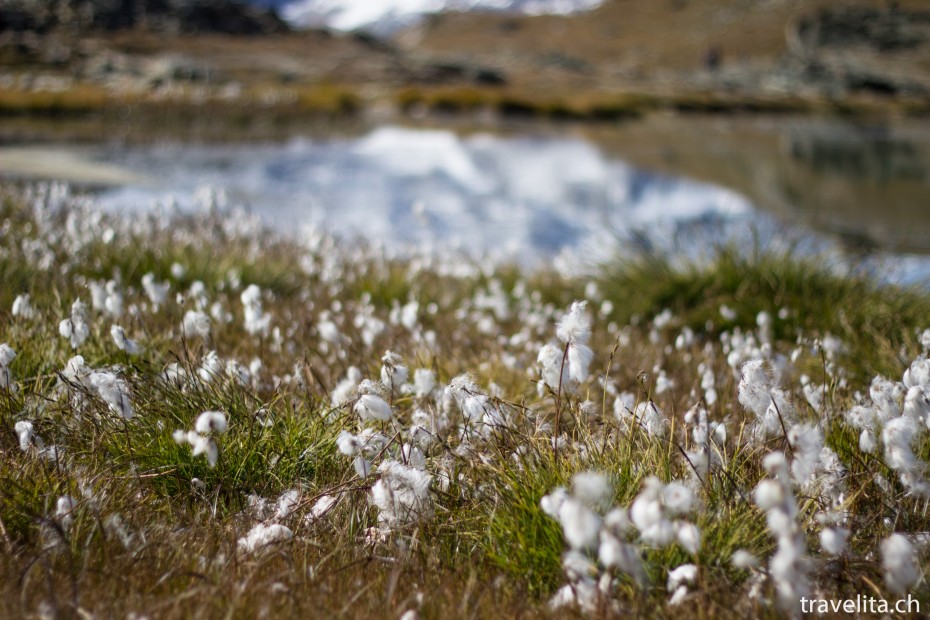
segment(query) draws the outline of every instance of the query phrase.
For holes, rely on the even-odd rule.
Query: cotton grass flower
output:
[[[345,430],[341,430],[336,440],[337,447],[340,453],[347,456],[353,457],[362,451],[363,443],[354,435]]]
[[[12,316],[21,318],[27,320],[31,320],[35,318],[36,312],[31,303],[31,298],[29,294],[21,294],[16,297],[12,306]]]
[[[844,555],[847,551],[848,547],[848,541],[850,534],[850,530],[843,528],[824,528],[821,532],[819,538],[822,551],[826,554],[834,556]]]
[[[69,495],[61,495],[56,502],[56,511],[55,515],[64,530],[69,530],[74,520],[74,513],[77,503],[73,497]]]
[[[401,449],[402,460],[409,466],[419,469],[426,469],[426,458],[422,451],[418,448],[406,442]]]
[[[738,391],[739,402],[756,416],[757,420],[756,434],[757,438],[764,438],[782,433],[784,428],[790,425],[794,417],[794,412],[789,403],[784,391],[774,385],[765,368],[765,361],[761,359],[755,359],[744,363],[741,367],[741,373]]]
[[[598,544],[601,522],[601,518],[593,511],[580,501],[572,497],[565,500],[559,508],[558,519],[562,527],[565,538],[571,548],[578,551],[596,549]]]
[[[627,509],[620,507],[614,507],[607,512],[604,519],[604,526],[610,532],[618,536],[625,536],[631,530],[632,526]]]
[[[402,359],[400,355],[388,350],[381,359],[382,363],[381,372],[381,383],[387,388],[389,392],[394,393],[407,381],[408,375],[408,370],[406,366],[402,364]]]
[[[758,558],[753,554],[747,550],[743,549],[738,549],[732,554],[730,561],[733,567],[742,570],[748,570],[756,568],[759,564]]]
[[[787,460],[781,452],[768,453],[763,460],[763,466],[771,477],[761,481],[755,491],[755,499],[758,506],[766,513],[767,523],[770,531],[777,541],[777,548],[769,563],[769,573],[774,583],[779,602],[783,609],[792,611],[797,609],[801,597],[806,596],[810,588],[808,575],[810,564],[806,552],[806,543],[804,535],[796,521],[797,505],[789,485],[790,477]]]
[[[637,424],[650,436],[664,436],[668,426],[668,422],[662,410],[657,406],[655,402],[650,400],[646,402],[641,402],[637,404],[628,420]]]
[[[673,516],[682,515],[690,512],[694,506],[695,500],[694,496],[690,488],[681,483],[672,481],[663,487],[662,492],[662,502],[667,512]]]
[[[911,494],[922,497],[930,497],[930,482],[924,477],[928,467],[927,463],[918,458],[913,449],[916,439],[925,432],[912,417],[902,416],[890,420],[884,426],[882,433],[882,440],[885,450],[885,461],[887,465],[898,473],[901,481]]]
[[[447,389],[462,413],[465,420],[468,424],[475,424],[482,423],[486,435],[494,426],[500,426],[504,424],[504,417],[501,411],[491,401],[487,394],[476,385],[473,378],[466,372],[452,379]]]
[[[568,347],[567,356],[567,362],[570,378],[577,383],[581,383],[587,378],[589,366],[593,358],[593,352],[588,345],[591,333],[591,320],[586,311],[587,301],[574,301],[571,306],[568,313],[558,322],[556,332],[558,339]]]
[[[283,525],[276,523],[267,524],[259,523],[252,528],[245,537],[238,539],[237,547],[240,552],[246,554],[252,554],[258,552],[275,544],[289,540],[293,537],[293,531],[289,528]]]
[[[930,352],[930,327],[921,332],[919,336],[919,340],[922,347],[924,348],[925,352]]]
[[[119,289],[119,283],[114,280],[109,280],[105,286],[106,296],[104,302],[104,310],[111,316],[115,318],[121,317],[124,312],[124,299],[122,293]]]
[[[390,405],[381,397],[371,394],[363,394],[359,398],[353,408],[354,412],[359,415],[362,421],[377,421],[386,422],[390,420],[393,414]]]
[[[210,468],[215,467],[219,457],[219,450],[214,436],[226,433],[227,427],[227,421],[224,413],[217,411],[206,411],[199,415],[195,423],[195,429],[190,431],[176,430],[173,434],[174,441],[180,445],[189,444],[192,449],[192,456],[196,457],[202,454],[206,457]]]
[[[639,531],[641,541],[655,547],[662,547],[670,544],[678,539],[678,534],[684,522],[673,522],[670,517],[681,515],[685,509],[690,510],[693,501],[687,488],[676,482],[665,485],[657,477],[651,476],[644,481],[643,489],[630,506],[630,519]],[[699,544],[700,534],[696,529],[682,533],[682,540],[689,548]],[[671,508],[666,503],[666,495],[671,504]]]
[[[107,292],[106,287],[106,281],[94,280],[88,283],[88,288],[90,289],[91,299],[91,304],[94,310],[99,311],[105,311],[106,307]]]
[[[558,519],[560,508],[570,496],[564,487],[558,487],[550,493],[542,497],[540,501],[540,506],[543,512],[554,519]]]
[[[869,388],[869,395],[872,401],[879,420],[883,423],[900,416],[902,412],[902,406],[904,397],[906,393],[906,388],[903,384],[892,381],[880,376],[875,376]]]
[[[420,399],[425,398],[432,393],[436,385],[435,373],[429,369],[419,368],[414,371],[414,393],[416,397]]]
[[[793,426],[788,433],[788,440],[793,450],[794,457],[790,467],[793,480],[798,485],[803,487],[811,481],[819,465],[821,452],[824,447],[823,434],[819,427],[812,424],[799,424]]]
[[[225,413],[220,411],[205,411],[198,416],[195,425],[196,432],[203,434],[224,434],[227,430],[227,419]]]
[[[208,315],[201,311],[195,310],[188,310],[185,314],[183,319],[182,326],[183,333],[188,337],[194,336],[198,336],[205,339],[209,337],[210,331],[210,319]]]
[[[276,510],[272,518],[276,520],[284,520],[291,516],[300,505],[300,492],[296,489],[291,489],[283,493],[278,499],[276,506]]]
[[[539,394],[543,395],[545,385],[556,389],[560,386],[567,387],[570,385],[572,380],[569,373],[569,365],[562,348],[552,343],[548,343],[539,349],[537,357],[537,362],[540,367],[540,374],[542,382],[539,386]]]
[[[95,389],[90,379],[94,371],[86,365],[83,356],[78,355],[69,359],[61,373],[65,380],[73,384],[82,386],[90,390]]]
[[[170,282],[160,282],[156,281],[154,274],[149,272],[142,277],[141,281],[144,291],[156,310],[166,303],[168,294],[170,290]]]
[[[683,521],[674,522],[676,533],[676,539],[680,547],[684,549],[691,555],[697,555],[700,550],[702,540],[700,529],[692,523]]]
[[[129,390],[124,380],[113,373],[108,371],[99,371],[91,373],[89,380],[91,384],[100,396],[107,404],[112,412],[116,413],[125,420],[130,420],[133,416],[133,409],[129,397]]]
[[[311,521],[323,518],[338,502],[338,497],[331,495],[323,495],[316,499],[310,509],[308,516]]]
[[[364,479],[370,476],[372,472],[372,462],[362,455],[357,455],[353,461],[353,467],[359,478]]]
[[[576,607],[585,613],[594,613],[597,609],[598,591],[595,585],[587,581],[583,581],[576,583],[568,584],[559,589],[556,593],[550,600],[548,604],[551,610]]]
[[[605,528],[600,531],[600,543],[598,549],[598,560],[606,569],[616,569],[631,576],[638,582],[642,582],[645,576],[641,557],[638,550],[634,545],[623,542]]]
[[[906,388],[919,387],[930,388],[930,359],[924,357],[920,357],[912,362],[910,366],[905,371],[903,375],[902,382]]]
[[[331,396],[331,403],[333,407],[339,407],[347,403],[353,398],[362,379],[362,374],[360,370],[354,366],[349,366],[346,377],[337,384]]]
[[[129,355],[139,355],[143,349],[134,341],[129,339],[125,336],[123,328],[117,325],[113,325],[110,330],[111,336],[117,348],[125,352]]]
[[[0,389],[5,389],[10,390],[13,386],[12,373],[9,366],[16,357],[16,353],[8,344],[4,343],[0,345]]]
[[[686,584],[693,584],[697,577],[698,571],[698,567],[693,564],[684,564],[668,572],[666,588],[668,592],[673,593],[668,603],[673,606],[678,605],[688,593],[688,589]]]
[[[252,381],[252,375],[248,367],[247,367],[235,360],[226,360],[224,375],[235,384],[244,387],[251,385]]]
[[[918,425],[930,427],[930,390],[921,385],[916,385],[909,388],[905,396],[903,412],[903,416],[913,418]]]
[[[68,339],[71,345],[72,349],[78,349],[86,340],[90,334],[90,329],[86,322],[86,315],[87,309],[85,304],[79,299],[73,302],[71,309],[71,314],[70,318],[62,320],[59,324],[59,334],[64,338]]]
[[[611,499],[612,489],[608,478],[604,473],[589,471],[576,474],[572,479],[572,494],[583,503],[595,509],[599,508],[603,510],[608,507]]]
[[[225,373],[225,365],[214,350],[210,350],[203,358],[201,362],[201,366],[198,368],[197,373],[203,383],[209,384],[218,379],[221,379]]]
[[[261,290],[256,284],[251,284],[241,293],[240,298],[244,308],[244,325],[247,332],[251,335],[256,335],[267,336],[270,326],[271,316],[267,314],[263,311],[261,296],[262,296]]]
[[[392,529],[422,522],[430,518],[433,513],[433,503],[428,491],[433,477],[424,471],[393,460],[385,460],[378,468],[379,480],[371,487],[371,501],[378,509],[378,518],[382,526]]]
[[[900,595],[906,594],[917,582],[920,576],[920,571],[916,562],[914,548],[911,542],[903,535],[899,533],[895,533],[882,541],[880,548],[885,581],[890,590]]]
[[[18,437],[20,448],[23,452],[27,452],[34,444],[41,444],[41,439],[34,433],[34,426],[32,422],[27,420],[20,420],[15,423],[14,430]]]

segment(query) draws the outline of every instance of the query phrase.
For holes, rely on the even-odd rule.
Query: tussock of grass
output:
[[[526,273],[510,265],[449,275],[443,260],[388,258],[372,250],[323,240],[310,248],[275,236],[232,214],[210,214],[136,225],[82,208],[80,201],[49,188],[5,189],[2,199],[5,245],[0,255],[0,338],[18,353],[11,366],[16,390],[0,390],[0,615],[203,617],[394,617],[415,608],[425,617],[566,616],[548,609],[547,600],[566,581],[561,561],[567,549],[559,523],[542,512],[540,499],[581,471],[607,472],[614,506],[629,506],[651,475],[667,482],[692,477],[683,451],[695,448],[683,416],[702,396],[697,366],[703,361],[716,377],[717,400],[709,415],[729,429],[717,464],[694,488],[701,507],[690,517],[703,533],[700,551],[693,556],[679,546],[640,547],[646,575],[643,585],[620,574],[604,616],[777,617],[772,587],[763,572],[735,569],[730,561],[735,550],[746,549],[766,561],[776,546],[752,497],[766,452],[791,449],[782,435],[752,442],[753,417],[737,403],[738,377],[719,348],[723,332],[754,331],[757,313],[790,309],[786,317],[773,319],[771,347],[788,356],[802,342],[800,357],[782,379],[803,421],[821,421],[826,441],[847,468],[845,505],[852,530],[850,559],[831,560],[818,552],[816,513],[827,508],[822,497],[799,497],[799,515],[817,571],[816,587],[826,595],[885,594],[876,543],[893,531],[926,531],[926,503],[909,495],[879,452],[864,455],[843,416],[876,372],[897,378],[919,350],[915,332],[930,315],[930,295],[878,285],[854,273],[839,273],[819,259],[722,249],[704,264],[679,265],[674,259],[643,256],[606,265],[595,279],[610,311],[594,306],[592,379],[573,389],[537,385],[536,354],[571,301],[583,296],[586,282],[547,271]],[[341,430],[357,433],[362,426],[351,404],[333,406],[330,394],[352,365],[377,380],[385,348],[400,353],[410,369],[431,368],[441,384],[470,371],[509,421],[482,437],[478,428],[444,432],[425,448],[433,517],[392,532],[378,532],[378,510],[369,499],[376,476],[362,479],[336,445]],[[77,351],[92,369],[110,369],[127,382],[135,416],[123,421],[93,389],[64,380],[62,369],[75,352],[57,330],[76,298],[90,302],[89,281],[114,278],[121,288],[127,310],[120,319],[90,308],[90,337]],[[299,490],[298,508],[278,521],[293,529],[294,537],[253,555],[238,551],[238,542],[257,522],[269,521],[279,494]],[[172,438],[173,431],[191,429],[201,411],[225,411],[229,429],[216,437],[220,455],[215,467]],[[614,398],[599,381],[664,409],[669,433],[658,437],[614,417]],[[369,425],[391,441],[374,463],[397,456],[416,408],[439,412],[442,403],[394,392],[392,423]],[[828,381],[829,396],[819,410],[805,403],[797,381],[804,371],[820,382],[826,359],[810,346],[830,334],[847,347]],[[202,281],[206,296],[232,315],[230,323],[214,320],[207,338],[181,333],[183,314],[194,307],[193,281]],[[240,293],[249,283],[261,286],[263,303],[282,335],[251,336],[244,327]],[[245,365],[257,357],[263,365],[251,384],[197,374],[209,350]],[[689,561],[698,565],[700,578],[681,607],[670,607],[664,581],[670,570]],[[64,451],[57,462],[20,447],[14,424],[30,420],[39,436]],[[150,272],[172,284],[169,298],[156,312],[141,290],[141,277]],[[118,322],[145,350],[135,358],[117,349],[108,332]],[[384,330],[366,343],[356,319],[368,312],[384,322]],[[12,317],[9,308],[20,293],[31,293],[36,318]],[[173,362],[193,375],[191,381],[165,381],[161,373]],[[323,339],[322,321],[335,320],[344,339],[339,345]],[[307,517],[324,493],[337,501],[322,518]],[[55,508],[62,495],[76,498],[69,525]],[[687,325],[697,333],[695,343],[676,349],[674,336]],[[414,326],[396,319],[411,300],[420,305]],[[652,318],[667,307],[673,321],[653,334]],[[565,446],[552,449],[557,402]],[[506,313],[481,304],[499,290]],[[659,367],[675,386],[658,390]],[[737,313],[730,322],[719,314],[724,303]],[[930,461],[930,442],[914,448]],[[925,580],[913,592],[927,601]],[[175,262],[187,267],[183,275],[171,275]]]
[[[60,91],[0,89],[0,116],[11,115],[35,115],[58,116],[83,115],[100,110],[104,107],[128,103],[131,97],[115,98],[104,89],[90,85],[79,85]]]
[[[671,257],[646,254],[621,259],[604,267],[600,279],[606,295],[618,301],[616,321],[622,322],[650,317],[668,308],[686,325],[715,334],[735,328],[754,329],[758,312],[788,309],[788,318],[773,322],[774,338],[788,343],[800,335],[823,337],[832,333],[848,346],[846,365],[861,380],[867,380],[876,374],[899,375],[911,359],[900,352],[914,350],[918,331],[924,329],[930,312],[930,298],[923,289],[880,285],[853,266],[836,265],[821,257],[796,256],[791,250],[743,252],[731,247],[719,248],[708,261],[683,262]],[[730,321],[721,315],[720,308],[725,305],[736,311],[736,318]]]

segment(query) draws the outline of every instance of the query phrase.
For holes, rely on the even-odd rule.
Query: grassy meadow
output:
[[[1,188],[0,398],[0,616],[56,618],[322,618],[649,617],[739,618],[792,617],[801,611],[799,599],[916,598],[930,611],[930,512],[930,399],[930,293],[876,283],[856,269],[822,257],[794,258],[789,251],[709,249],[703,261],[622,252],[584,277],[434,256],[402,254],[314,232],[283,239],[243,213],[153,211],[121,216],[99,212],[91,199],[54,184]]]

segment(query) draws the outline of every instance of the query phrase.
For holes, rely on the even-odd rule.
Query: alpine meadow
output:
[[[7,184],[3,188],[0,311],[0,616],[53,618],[437,617],[789,617],[802,614],[802,600],[911,599],[930,609],[926,564],[930,556],[930,293],[878,281],[829,257],[765,248],[713,247],[697,259],[624,248],[583,276],[390,249],[320,234],[281,236],[243,212],[103,212],[90,197],[58,184]]]

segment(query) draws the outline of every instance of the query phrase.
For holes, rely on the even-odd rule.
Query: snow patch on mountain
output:
[[[425,15],[448,11],[477,11],[500,12],[531,15],[556,14],[566,14],[593,9],[601,4],[602,0],[252,0],[253,4],[275,9],[281,18],[296,27],[324,27],[343,31],[366,30],[379,34],[386,34],[416,23]]]

